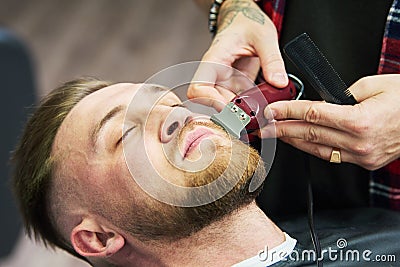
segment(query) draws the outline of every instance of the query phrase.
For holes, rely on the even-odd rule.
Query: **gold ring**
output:
[[[331,153],[330,160],[331,163],[341,163],[341,154],[340,149],[334,148],[333,148]]]

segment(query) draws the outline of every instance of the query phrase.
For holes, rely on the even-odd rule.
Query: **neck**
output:
[[[223,266],[235,264],[248,258],[256,256],[258,252],[266,247],[272,248],[280,244],[285,240],[283,232],[261,211],[255,203],[253,203],[236,211],[220,220],[215,222],[189,237],[172,242],[159,242],[149,245],[148,249],[154,257],[151,257],[158,266],[217,266]]]

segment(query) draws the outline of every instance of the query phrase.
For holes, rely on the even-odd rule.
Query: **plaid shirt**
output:
[[[400,210],[400,159],[398,159],[378,170],[371,172],[370,189],[371,205],[389,208],[395,210]],[[394,0],[388,15],[383,40],[378,74],[384,74],[395,73],[400,74],[400,0]],[[279,34],[281,30],[284,12],[285,0],[263,0],[258,3],[275,24]]]

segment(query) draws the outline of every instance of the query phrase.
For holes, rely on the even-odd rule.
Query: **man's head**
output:
[[[30,232],[50,243],[87,258],[105,258],[118,252],[124,245],[125,240],[129,235],[141,242],[160,240],[174,240],[186,237],[237,209],[254,201],[257,192],[249,192],[248,186],[253,175],[264,175],[258,154],[240,141],[233,140],[220,128],[186,109],[176,95],[158,86],[122,83],[114,84],[89,79],[70,82],[59,88],[47,97],[29,121],[23,138],[14,155],[16,166],[14,183],[26,224]],[[206,204],[197,206],[175,206],[164,200],[166,195],[171,200],[195,202],[226,190],[225,185],[232,189],[221,197]],[[182,187],[198,187],[203,189],[192,191],[180,191]],[[175,191],[167,190],[161,180],[179,190]],[[204,186],[217,181],[221,182],[211,189]]]

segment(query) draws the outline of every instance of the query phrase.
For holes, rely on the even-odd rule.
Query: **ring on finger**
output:
[[[330,160],[328,160],[332,163],[339,163],[337,164],[341,163],[341,154],[340,149],[336,148],[333,148],[331,153]]]

